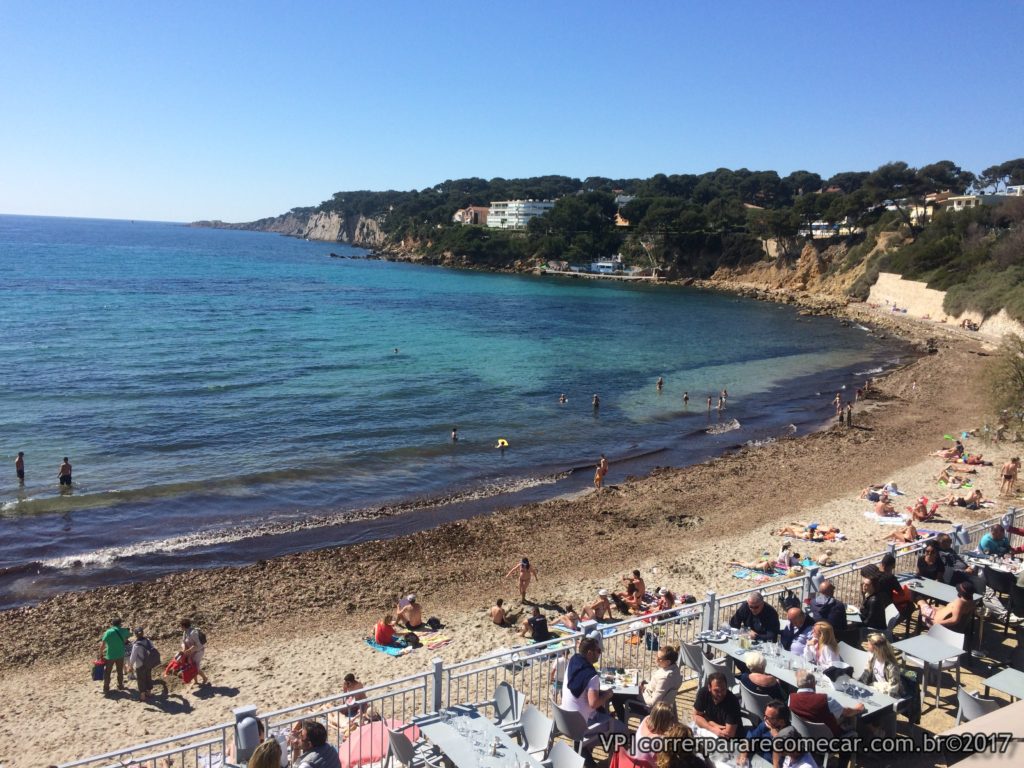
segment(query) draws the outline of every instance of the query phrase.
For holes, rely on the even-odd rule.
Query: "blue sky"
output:
[[[363,2],[67,2],[0,0],[0,212],[185,221],[202,218],[248,220],[318,203],[340,189],[420,189],[453,178],[544,175],[644,177],[657,173],[701,173],[718,167],[816,171],[869,170],[893,159],[917,165],[948,158],[974,171],[1024,154],[1023,2],[688,2]]]

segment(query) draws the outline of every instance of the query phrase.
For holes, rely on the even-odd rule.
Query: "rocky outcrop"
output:
[[[205,221],[193,222],[192,226],[271,232],[305,239],[345,243],[370,249],[381,248],[386,243],[386,236],[381,228],[381,222],[378,218],[362,216],[346,217],[334,212],[294,210],[280,216],[244,223],[228,223],[220,221]]]

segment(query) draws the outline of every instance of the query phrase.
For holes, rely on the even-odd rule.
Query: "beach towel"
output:
[[[423,638],[422,639],[424,645],[430,650],[435,650],[444,647],[452,642],[452,638],[436,632],[434,635],[429,635]]]
[[[763,583],[771,580],[773,578],[762,572],[754,572],[747,569],[741,569],[734,572],[733,575],[735,578],[754,581],[756,583]]]
[[[407,647],[384,646],[374,641],[373,638],[368,637],[364,638],[367,645],[376,650],[393,657],[401,656],[411,652],[413,648],[406,646]]]
[[[900,516],[891,517],[878,515],[872,510],[863,513],[866,518],[873,520],[883,525],[888,525],[901,526],[905,524]]]

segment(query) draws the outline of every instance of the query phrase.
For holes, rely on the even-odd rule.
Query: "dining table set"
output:
[[[428,720],[418,723],[420,734],[432,744],[457,768],[543,768],[542,763],[525,750],[508,734],[472,706],[463,705],[441,711]]]

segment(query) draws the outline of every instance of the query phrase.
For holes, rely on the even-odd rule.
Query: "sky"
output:
[[[369,2],[145,2],[0,0],[0,213],[182,221],[205,219],[247,221],[318,203],[343,190],[422,189],[449,179],[559,175],[643,178],[659,173],[701,173],[721,167],[831,174],[902,160],[915,167],[947,158],[974,172],[1024,154],[1024,46],[1024,4],[1021,0],[801,2],[581,1],[504,3],[384,0]]]

